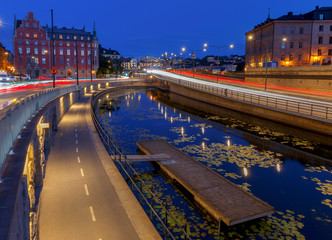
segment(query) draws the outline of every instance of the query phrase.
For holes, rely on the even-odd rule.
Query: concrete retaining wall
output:
[[[264,108],[242,102],[229,99],[225,97],[216,96],[211,94],[200,91],[195,90],[171,83],[170,86],[170,91],[175,93],[207,103],[223,107],[240,112],[278,122],[298,127],[328,135],[332,135],[332,124],[296,115],[290,114],[284,112],[276,111],[271,108]]]
[[[302,67],[268,68],[268,73],[267,84],[270,85],[286,87],[318,91],[328,92],[332,92],[332,66],[312,66],[310,67]],[[245,75],[245,82],[251,82],[265,84],[266,70],[265,68],[248,68]]]

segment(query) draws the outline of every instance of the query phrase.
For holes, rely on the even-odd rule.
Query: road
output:
[[[54,139],[48,159],[46,171],[46,175],[41,196],[40,219],[40,240],[47,240],[69,239],[73,240],[100,240],[115,239],[120,240],[135,239],[139,238],[132,224],[117,195],[114,187],[111,183],[106,173],[95,149],[88,129],[85,115],[88,99],[85,99],[85,102],[74,104],[63,118],[58,127],[58,131]]]

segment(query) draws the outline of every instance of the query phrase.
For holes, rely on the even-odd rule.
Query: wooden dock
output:
[[[213,217],[217,220],[221,220],[229,226],[241,223],[268,215],[274,213],[274,208],[268,204],[251,194],[247,192],[228,180],[192,158],[165,141],[161,139],[157,140],[137,142],[142,152],[149,155],[165,153],[172,159],[167,161],[167,164],[163,164],[163,161],[155,161],[168,176],[177,181],[188,191],[194,196],[195,201]]]

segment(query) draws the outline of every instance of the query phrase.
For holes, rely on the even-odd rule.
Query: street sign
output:
[[[55,67],[52,67],[51,71],[49,72],[52,74],[57,74],[57,69],[56,71]]]

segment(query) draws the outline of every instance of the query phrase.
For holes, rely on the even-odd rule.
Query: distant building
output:
[[[133,58],[121,58],[121,65],[125,71],[130,71],[134,70],[138,68],[138,63],[137,59]]]
[[[68,28],[64,28],[53,27],[54,49],[54,66],[58,72],[57,76],[75,77],[77,64],[79,77],[89,78],[92,72],[94,77],[99,65],[98,39],[94,25],[93,33],[87,32],[83,29]],[[35,77],[44,76],[51,77],[50,73],[52,66],[52,28],[45,26],[41,26],[39,21],[35,19],[33,13],[29,11],[27,18],[20,20],[15,20],[14,33],[13,39],[14,45],[15,65],[17,73],[25,73]],[[78,64],[76,61],[76,53],[78,60]]]
[[[152,57],[148,57],[148,56],[144,58],[142,56],[139,63],[140,70],[141,69],[148,68],[150,67],[154,67],[161,68],[163,65],[164,60],[160,58]]]
[[[332,51],[332,7],[318,7],[314,10],[305,14],[295,15],[291,12],[276,19],[269,18],[264,22],[258,25],[252,30],[246,33],[246,67],[264,67],[264,61],[273,62],[279,66],[289,66],[316,65],[327,64],[331,63]]]
[[[13,57],[12,53],[3,46],[1,42],[0,45],[0,71],[13,72],[15,71],[13,64]]]
[[[109,47],[109,49],[103,48],[99,43],[99,54],[107,58],[114,59],[120,59],[120,55],[118,51],[110,49]]]

